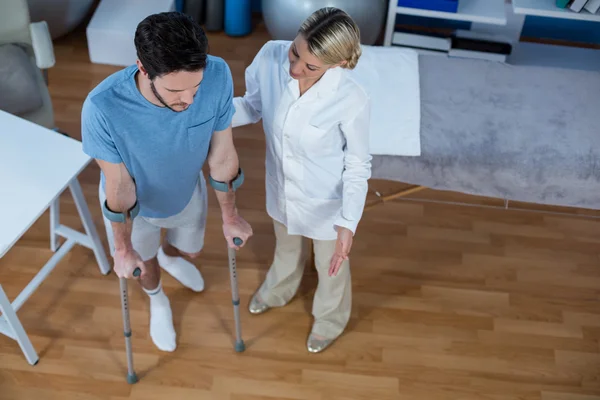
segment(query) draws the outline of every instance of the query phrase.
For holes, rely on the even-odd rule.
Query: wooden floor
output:
[[[261,282],[271,261],[274,242],[272,226],[265,211],[264,180],[264,141],[260,126],[236,129],[236,144],[248,178],[237,199],[242,213],[251,223],[256,235],[238,255],[243,331],[248,350],[240,354],[233,352],[233,320],[225,245],[215,198],[211,193],[205,252],[197,263],[206,280],[206,292],[195,295],[164,275],[164,286],[172,302],[179,347],[172,355],[156,351],[148,334],[148,305],[146,296],[134,285],[129,286],[135,362],[141,381],[135,385],[125,383],[126,365],[117,276],[101,276],[90,251],[76,247],[18,313],[42,359],[36,367],[28,366],[15,341],[0,336],[0,399],[107,399],[332,400],[370,399],[435,400],[600,400],[600,221],[571,216],[404,201],[390,202],[365,212],[352,252],[353,310],[349,329],[328,351],[317,355],[308,354],[304,346],[311,324],[311,299],[317,282],[314,270],[308,268],[298,297],[288,306],[256,317],[246,311],[249,297]],[[99,81],[119,68],[89,64],[84,33],[77,33],[56,42],[57,65],[48,74],[59,128],[80,139],[80,107],[85,96]],[[12,300],[51,255],[48,239],[49,221],[46,213],[0,262],[0,281]],[[233,39],[211,34],[211,52],[228,60],[236,83],[236,95],[243,94],[243,70],[268,36],[262,31],[249,38]],[[104,233],[97,197],[98,168],[93,164],[81,176],[82,185],[99,230]],[[61,198],[62,221],[82,229],[69,194]],[[458,195],[421,192],[416,195],[499,205],[499,201]],[[399,186],[373,181],[372,189],[387,192]]]

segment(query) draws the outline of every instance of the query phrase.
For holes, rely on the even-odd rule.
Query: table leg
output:
[[[99,267],[102,274],[106,275],[111,271],[111,267],[109,263],[103,246],[92,218],[80,185],[77,178],[74,178],[69,185],[70,190],[73,197],[87,235],[93,243],[93,250]]]
[[[39,361],[39,357],[34,348],[14,310],[8,298],[0,285],[0,310],[2,313],[2,317],[6,322],[11,332],[7,332],[11,337],[17,341],[29,364],[34,365]]]
[[[50,247],[52,252],[56,252],[58,248],[59,240],[59,235],[55,232],[60,225],[60,196],[56,196],[58,197],[51,203],[50,208]]]

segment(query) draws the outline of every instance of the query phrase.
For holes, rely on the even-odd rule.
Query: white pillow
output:
[[[26,51],[20,46],[13,44],[0,45],[0,109],[15,115],[22,115],[36,110],[42,107],[43,101],[36,78],[37,68],[32,62]]]
[[[372,155],[413,156],[421,156],[420,132],[420,86],[419,53],[413,49],[397,47],[370,46],[362,45],[362,55],[355,69],[350,72],[351,76],[365,89],[371,99],[370,150]]]

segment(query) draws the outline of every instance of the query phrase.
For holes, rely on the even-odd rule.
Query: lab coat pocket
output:
[[[337,199],[341,199],[343,182],[342,181],[341,171],[337,170],[335,163],[325,162],[329,160],[312,159],[304,161],[303,176],[303,187],[307,196],[312,199],[330,200]]]
[[[187,132],[188,142],[191,152],[199,152],[202,157],[207,155],[210,142],[214,129],[215,116],[211,116],[210,118],[198,124],[188,127]]]
[[[334,132],[308,124],[302,131],[300,138],[301,146],[304,152],[308,157],[315,156],[322,156],[330,154],[336,151],[334,147],[335,143],[335,139]]]
[[[336,219],[342,206],[342,199],[310,199],[309,201],[296,203],[293,205],[298,207],[298,212],[301,217],[301,222],[304,226],[304,231],[309,232],[312,236],[322,240],[331,240],[337,237],[334,227]]]
[[[336,132],[333,130],[325,130],[309,124],[302,132],[300,142],[306,157],[303,163],[303,174],[304,186],[307,196],[313,199],[340,199],[342,195],[342,183],[343,153],[342,149],[337,147]]]

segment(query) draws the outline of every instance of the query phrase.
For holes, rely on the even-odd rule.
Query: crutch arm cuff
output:
[[[223,192],[229,192],[230,190],[235,191],[243,184],[244,180],[244,175],[243,171],[240,167],[238,170],[238,174],[229,182],[216,181],[209,174],[209,183],[215,190]]]

